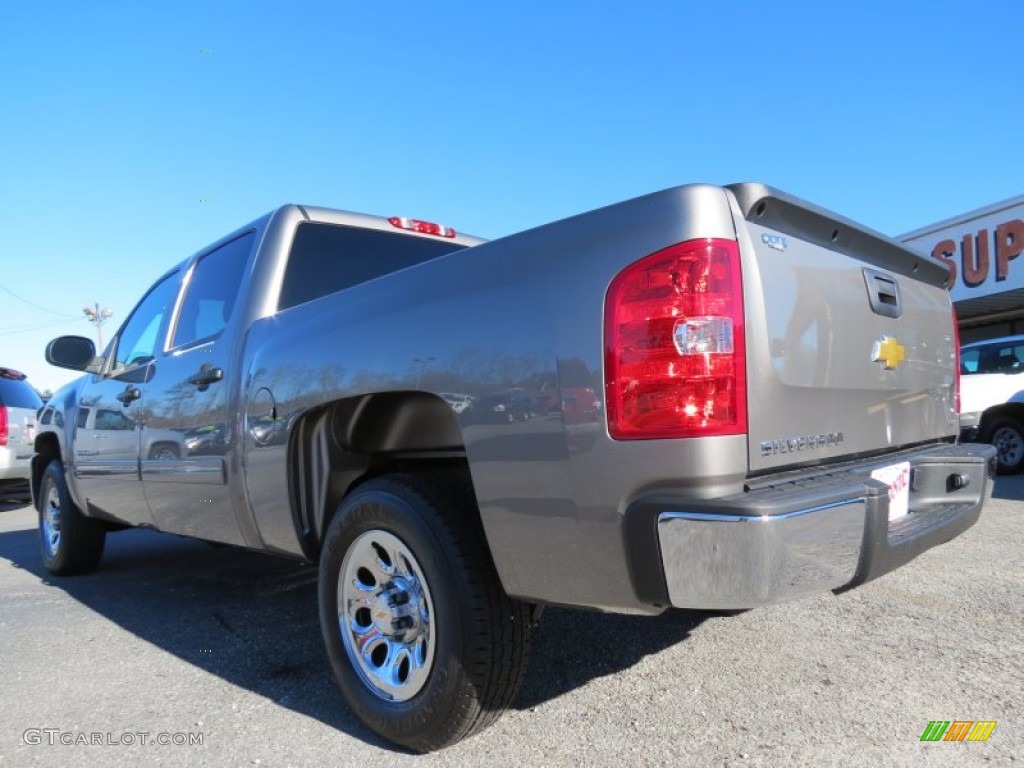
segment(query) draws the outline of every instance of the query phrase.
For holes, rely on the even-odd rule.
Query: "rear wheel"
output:
[[[150,449],[149,458],[153,460],[175,460],[180,459],[180,449],[175,445],[167,443],[162,443],[154,446]]]
[[[468,485],[453,474],[410,475],[376,478],[357,488],[341,505],[328,529],[321,558],[319,591],[322,631],[335,676],[350,707],[367,726],[385,738],[410,749],[423,752],[445,747],[490,725],[515,700],[525,669],[531,614],[529,605],[505,596],[491,560]]]
[[[995,420],[987,431],[986,441],[997,447],[997,459],[999,472],[1005,474],[1019,472],[1024,466],[1024,429],[1017,420],[1006,417],[1002,417]]]
[[[104,550],[106,531],[102,523],[84,516],[71,499],[66,483],[63,466],[59,461],[52,461],[43,472],[38,500],[38,510],[41,550],[44,566],[51,572],[58,575],[73,575],[91,572],[98,566]]]

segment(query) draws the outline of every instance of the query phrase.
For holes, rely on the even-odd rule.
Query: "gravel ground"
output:
[[[103,567],[92,576],[51,579],[39,564],[33,509],[11,503],[0,507],[0,765],[231,765],[235,766],[418,765],[594,765],[831,766],[1012,765],[1024,762],[1024,599],[1021,548],[1024,543],[1024,478],[1002,478],[980,522],[962,537],[857,590],[727,616],[681,611],[647,619],[548,608],[535,637],[530,669],[517,705],[490,730],[440,753],[419,757],[395,751],[363,728],[348,712],[330,677],[317,623],[315,570],[294,563],[144,531],[111,535]],[[987,743],[922,743],[918,740],[930,720],[998,720]],[[160,734],[201,734],[202,745],[150,744]],[[60,744],[92,735],[125,744]]]

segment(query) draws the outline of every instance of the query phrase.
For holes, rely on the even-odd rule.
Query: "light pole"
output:
[[[96,327],[99,353],[103,351],[103,344],[102,325],[112,316],[113,312],[105,307],[101,309],[99,303],[95,302],[94,307],[84,307],[83,311],[89,322],[94,323]]]

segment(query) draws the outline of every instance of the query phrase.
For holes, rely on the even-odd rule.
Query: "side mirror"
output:
[[[53,340],[46,346],[45,359],[51,364],[59,367],[94,373],[100,370],[103,360],[97,356],[93,341],[89,338],[77,336],[62,336]]]

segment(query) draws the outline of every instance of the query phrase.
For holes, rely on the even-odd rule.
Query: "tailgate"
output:
[[[729,187],[735,196],[737,228],[742,252],[746,323],[750,470],[757,471],[878,452],[956,434],[957,428],[954,394],[955,343],[951,304],[945,286],[947,268],[861,226],[765,186],[745,184]]]

